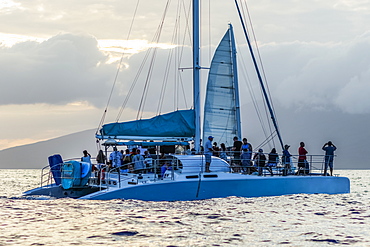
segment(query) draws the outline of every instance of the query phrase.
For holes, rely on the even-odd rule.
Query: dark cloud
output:
[[[0,71],[1,77],[0,82],[2,90],[0,92],[0,104],[31,104],[35,103],[64,104],[76,101],[88,101],[94,104],[100,102],[107,98],[109,88],[112,83],[116,65],[106,63],[108,57],[98,50],[96,38],[84,35],[60,34],[40,43],[30,41],[17,44],[10,48],[2,47],[0,50]]]
[[[319,110],[337,110],[349,113],[370,113],[370,100],[365,96],[370,94],[370,57],[365,55],[366,51],[370,49],[370,36],[368,32],[366,34],[359,36],[348,42],[336,43],[299,42],[285,43],[276,43],[266,44],[260,47],[261,54],[264,62],[264,67],[268,78],[270,89],[275,100],[280,102],[284,107],[292,107],[298,110],[314,109]]]

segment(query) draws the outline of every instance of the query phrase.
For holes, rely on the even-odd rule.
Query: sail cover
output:
[[[234,135],[241,139],[240,122],[239,102],[236,63],[236,54],[232,27],[230,24],[230,27],[224,36],[216,50],[212,60],[208,78],[204,110],[203,133],[204,140],[208,140],[208,136],[213,136],[216,143],[224,143],[228,146],[232,145]]]
[[[195,121],[194,110],[192,109],[190,110],[180,110],[161,115],[148,119],[132,121],[118,123],[112,123],[103,125],[100,131],[101,136],[96,136],[103,139],[112,138],[123,139],[126,137],[150,138],[151,137],[176,138],[189,138],[194,136],[195,132]]]

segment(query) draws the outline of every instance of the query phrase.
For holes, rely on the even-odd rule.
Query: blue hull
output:
[[[91,194],[81,198],[82,199],[108,200],[113,199],[135,199],[149,201],[180,201],[195,200],[226,197],[230,196],[249,197],[274,196],[305,193],[306,194],[316,194],[320,193],[327,194],[338,194],[350,192],[350,182],[348,178],[344,177],[304,176],[270,177],[253,177],[248,178],[227,180],[202,180],[199,184],[199,180],[185,181],[173,181],[142,184],[135,185],[119,189],[99,192]]]

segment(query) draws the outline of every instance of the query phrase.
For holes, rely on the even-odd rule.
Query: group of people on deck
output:
[[[247,138],[243,138],[240,142],[237,137],[232,138],[234,142],[231,150],[227,150],[224,142],[218,147],[216,142],[213,142],[214,136],[209,136],[204,148],[205,164],[205,172],[211,172],[210,167],[212,160],[212,156],[216,156],[227,161],[230,156],[228,152],[232,152],[231,165],[233,172],[242,172],[248,174],[257,173],[262,176],[264,168],[273,176],[273,167],[277,167],[280,161],[279,155],[274,147],[266,156],[261,147],[257,152],[253,153],[253,149],[252,144],[248,142]],[[97,163],[96,170],[109,169],[119,169],[124,172],[131,172],[140,173],[147,169],[152,161],[152,157],[147,150],[142,154],[140,148],[133,148],[131,152],[129,149],[119,151],[115,146],[108,159],[101,149],[96,157]],[[338,148],[330,141],[323,145],[322,150],[325,150],[325,157],[324,176],[327,176],[328,167],[330,170],[330,176],[333,176],[333,166],[334,152]],[[298,150],[298,168],[297,175],[310,173],[310,166],[307,160],[307,152],[304,142],[300,142]],[[282,153],[281,166],[283,169],[283,175],[288,175],[288,172],[291,171],[291,155],[289,151],[289,145],[285,145]],[[85,149],[80,161],[91,163],[91,156]],[[171,169],[171,164],[160,162],[162,176],[165,170]]]
[[[95,168],[99,170],[108,168],[109,170],[116,169],[120,169],[125,172],[141,171],[146,169],[146,164],[151,161],[147,161],[151,156],[148,151],[144,151],[143,155],[141,154],[141,150],[137,148],[133,148],[131,152],[127,148],[124,153],[123,150],[118,151],[117,147],[113,147],[113,151],[109,154],[109,160],[101,149],[96,157],[97,165]],[[85,149],[81,158],[81,162],[87,162],[91,164],[91,155]]]
[[[232,167],[234,172],[242,172],[247,174],[251,174],[258,171],[258,175],[263,175],[263,169],[266,169],[273,176],[273,170],[272,168],[277,166],[279,162],[279,155],[274,147],[266,157],[261,148],[253,155],[253,150],[252,146],[248,141],[246,137],[240,142],[237,136],[233,138],[234,143],[231,149],[234,158],[231,161]],[[219,149],[216,142],[212,143],[214,136],[209,136],[205,146],[204,153],[206,162],[205,169],[206,172],[210,172],[211,156],[216,156],[228,161],[227,151],[224,143],[221,144]],[[298,150],[298,168],[297,175],[304,174],[302,175],[309,174],[310,170],[310,166],[306,156],[308,152],[305,148],[305,143],[301,141]],[[333,176],[333,165],[334,151],[338,148],[330,141],[326,143],[322,148],[325,152],[325,163],[323,176],[327,175],[328,167],[330,170],[330,176]],[[282,159],[283,175],[287,175],[291,168],[291,155],[289,151],[289,145],[285,145],[282,154]]]

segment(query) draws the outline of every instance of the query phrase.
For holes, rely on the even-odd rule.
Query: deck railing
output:
[[[143,174],[152,174],[152,181],[162,180],[165,173],[166,175],[165,179],[169,179],[173,180],[175,177],[175,171],[182,170],[183,166],[181,160],[171,155],[169,155],[164,158],[157,156],[144,160],[145,168],[136,170],[133,162],[124,164],[119,168],[113,168],[103,164],[95,165],[88,183],[91,186],[99,186],[100,190],[107,189],[111,187],[121,187],[121,182],[134,179],[136,178],[136,184]],[[324,170],[325,162],[325,155],[306,155],[306,159],[308,163],[308,172],[305,174],[305,168],[298,168],[298,155],[291,155],[291,166],[289,167],[282,163],[281,155],[279,156],[279,160],[276,164],[276,166],[270,167],[267,166],[268,158],[268,153],[263,153],[266,157],[265,167],[258,167],[256,160],[253,160],[253,153],[249,166],[243,166],[243,159],[234,159],[232,151],[228,151],[228,155],[225,161],[229,164],[229,172],[235,173],[254,174],[265,176],[271,175],[271,170],[274,176],[275,175],[322,175]],[[53,185],[54,181],[50,166],[45,166],[41,172],[41,179],[40,183],[42,187]],[[204,165],[205,161],[202,155],[201,166],[199,162],[194,168],[199,168],[200,173],[204,172]],[[213,166],[216,171],[217,167],[211,161],[211,171]],[[79,160],[80,159],[69,159],[64,161]],[[164,173],[165,170],[170,170],[171,172]],[[137,174],[137,176],[132,177],[132,173]]]

